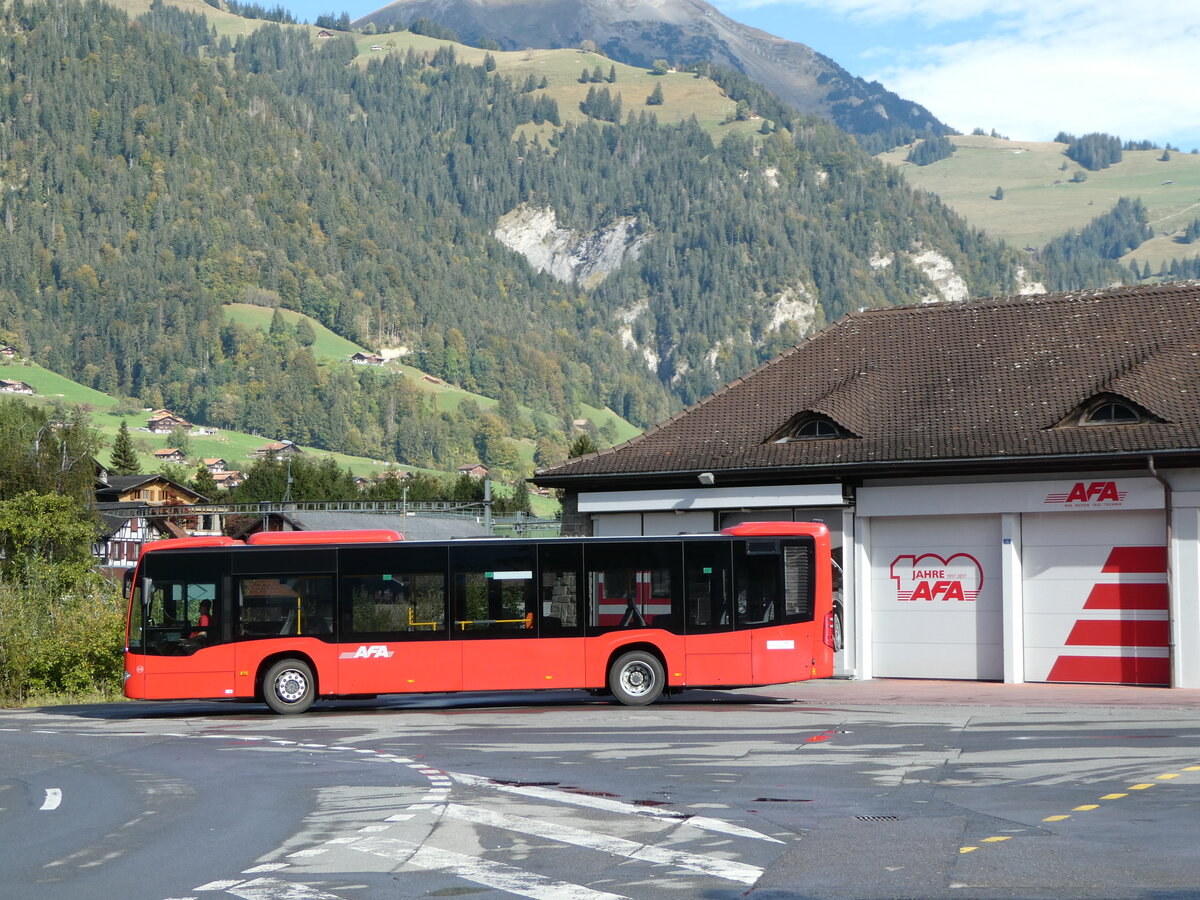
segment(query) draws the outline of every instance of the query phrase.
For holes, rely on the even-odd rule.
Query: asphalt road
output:
[[[894,682],[814,682],[745,691],[692,692],[644,709],[628,709],[573,692],[397,698],[319,705],[302,717],[277,717],[252,704],[138,703],[0,711],[0,898],[243,898],[247,900],[349,900],[380,897],[723,898],[1200,898],[1200,692]]]

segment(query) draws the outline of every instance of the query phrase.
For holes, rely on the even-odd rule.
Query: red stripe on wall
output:
[[[1166,573],[1167,567],[1166,546],[1152,546],[1150,547],[1113,547],[1102,570],[1105,573],[1129,572],[1134,573]]]
[[[1155,685],[1168,685],[1170,681],[1169,659],[1165,658],[1059,656],[1046,681],[1053,682],[1076,682]]]
[[[1074,625],[1066,642],[1066,646],[1143,647],[1167,647],[1169,638],[1169,623],[1164,620],[1151,621],[1139,620],[1118,620],[1114,621],[1092,620],[1079,620]]]
[[[1122,584],[1100,584],[1094,585],[1085,603],[1084,609],[1151,610],[1168,610],[1168,592],[1166,584],[1124,583]]]

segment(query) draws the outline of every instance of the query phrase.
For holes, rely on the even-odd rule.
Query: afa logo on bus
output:
[[[339,659],[358,659],[381,658],[391,658],[396,652],[388,649],[387,645],[360,645],[356,650],[344,652],[340,654]]]
[[[916,601],[952,601],[975,602],[983,584],[983,569],[977,559],[967,553],[956,553],[944,558],[938,554],[926,553],[919,555],[902,555],[895,558],[890,567],[891,578],[896,584],[897,600],[905,602]]]

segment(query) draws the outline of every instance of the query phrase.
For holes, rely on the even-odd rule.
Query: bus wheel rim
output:
[[[281,700],[291,703],[297,702],[305,696],[308,688],[306,679],[302,673],[292,668],[279,674],[275,681],[275,693]]]
[[[652,690],[654,682],[654,674],[648,665],[639,662],[625,666],[621,673],[621,684],[627,693],[634,696],[641,696]]]

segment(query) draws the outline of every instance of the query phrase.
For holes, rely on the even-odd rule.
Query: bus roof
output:
[[[404,541],[403,535],[395,530],[381,529],[361,529],[356,530],[261,532],[250,535],[245,542],[249,545],[263,546],[327,544],[334,543],[383,543]]]
[[[824,524],[815,522],[788,522],[748,522],[722,529],[722,534],[743,537],[791,536],[804,535],[815,537],[828,532],[828,528]]]

